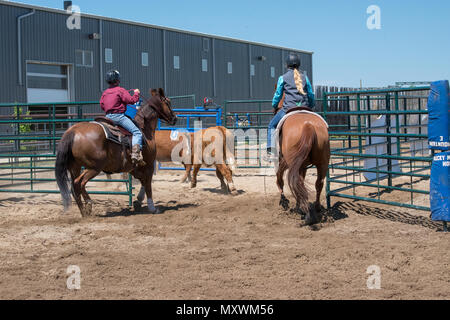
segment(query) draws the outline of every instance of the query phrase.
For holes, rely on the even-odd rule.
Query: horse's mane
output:
[[[155,108],[159,108],[158,107],[161,103],[159,96],[158,97],[154,96],[153,95],[150,99],[145,101],[139,109],[135,117],[135,121],[138,125],[141,130],[144,128],[145,123],[145,119],[157,115]]]

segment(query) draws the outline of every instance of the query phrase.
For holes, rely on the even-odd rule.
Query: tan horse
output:
[[[160,162],[173,162],[172,154],[175,148],[180,148],[178,156],[182,161],[185,168],[185,172],[180,182],[183,183],[187,180],[191,182],[191,188],[197,187],[197,176],[200,169],[203,165],[210,167],[215,165],[216,171],[216,176],[220,181],[223,192],[229,192],[233,195],[237,194],[232,177],[233,172],[235,168],[235,161],[232,143],[234,143],[234,135],[222,125],[201,130],[196,133],[186,133],[180,132],[178,136],[173,140],[171,136],[171,131],[166,130],[156,131],[155,136],[157,153],[156,160]],[[202,146],[201,151],[203,156],[208,147],[214,146],[215,138],[219,136],[222,140],[217,147],[222,147],[222,155],[221,160],[210,165],[206,164],[205,159],[200,163],[195,162],[194,155],[195,157],[194,148],[195,138],[202,140]],[[139,208],[145,197],[145,188],[142,186],[135,203],[135,208]],[[215,151],[213,148],[210,156],[215,157]],[[191,171],[193,167],[193,176],[191,176]],[[187,152],[190,154],[183,154]]]
[[[102,127],[95,123],[84,122],[75,125],[65,132],[58,146],[55,173],[57,183],[62,195],[65,210],[71,205],[71,192],[83,217],[91,215],[92,211],[92,201],[86,190],[86,184],[101,172],[116,173],[129,172],[136,178],[140,180],[145,189],[149,204],[149,208],[152,213],[156,213],[157,209],[153,205],[151,184],[154,170],[154,163],[156,155],[155,130],[159,118],[171,124],[176,124],[177,118],[171,108],[170,99],[166,98],[163,89],[160,88],[155,95],[140,108],[136,116],[135,120],[142,132],[145,141],[142,152],[146,166],[135,168],[131,162],[130,151],[118,144],[107,140]],[[68,171],[71,177],[71,190],[69,186]],[[82,166],[86,169],[81,171]],[[82,201],[82,196],[85,202]]]
[[[281,197],[280,204],[286,211],[289,207],[289,201],[284,194],[284,172],[289,169],[288,178],[288,183],[292,193],[296,200],[296,211],[306,214],[306,224],[310,225],[321,221],[322,217],[321,210],[320,197],[328,169],[330,158],[330,144],[329,140],[328,129],[324,122],[318,116],[311,114],[306,113],[302,114],[296,114],[287,118],[281,130],[279,143],[280,145],[279,166],[277,174],[277,184]],[[317,179],[315,184],[316,192],[316,199],[314,207],[315,211],[311,217],[308,202],[308,191],[305,185],[305,179],[307,168],[311,165],[315,165],[317,169]],[[278,105],[275,114],[283,107],[285,96],[284,94]]]

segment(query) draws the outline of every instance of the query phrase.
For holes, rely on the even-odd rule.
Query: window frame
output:
[[[256,68],[254,64],[250,64],[250,76],[254,77],[256,74]]]
[[[175,70],[179,70],[181,69],[180,56],[174,55],[173,58],[173,67]]]
[[[93,68],[94,64],[94,62],[93,51],[90,50],[76,49],[75,58],[75,66],[78,67],[82,67]],[[77,54],[80,53],[81,53],[81,64],[77,63]],[[86,62],[86,58],[85,54],[89,54],[90,58],[90,64],[87,64]]]
[[[114,59],[113,58],[113,49],[111,48],[105,48],[105,63],[110,64],[112,64]],[[108,58],[110,54],[110,60],[109,62]]]
[[[208,59],[204,58],[202,58],[202,72],[208,72]]]
[[[227,62],[227,74],[233,74],[233,63],[231,62]]]
[[[147,52],[143,51],[142,53],[141,51],[141,66],[144,67],[149,67],[149,52]],[[144,58],[145,56],[145,60]],[[147,63],[144,63],[145,62]]]
[[[276,76],[276,68],[273,66],[270,67],[270,72],[271,78],[275,78]]]

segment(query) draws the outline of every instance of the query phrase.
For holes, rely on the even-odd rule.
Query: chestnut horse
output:
[[[171,131],[165,130],[155,132],[156,150],[157,148],[156,160],[160,162],[173,162],[172,154],[177,152],[176,147],[180,150],[177,156],[181,159],[185,168],[185,172],[180,182],[183,183],[187,180],[191,181],[191,188],[197,187],[197,176],[202,165],[208,166],[203,158],[201,163],[196,163],[194,157],[194,141],[195,137],[194,133],[183,132],[179,132],[177,137],[171,137]],[[218,136],[222,141],[217,145],[217,148],[222,148],[222,155],[221,160],[209,166],[215,166],[216,170],[216,176],[220,181],[223,192],[229,192],[233,195],[237,194],[232,177],[233,171],[235,168],[235,160],[233,150],[234,137],[232,133],[223,126],[218,126],[200,130],[196,133],[198,138],[202,138],[202,146],[201,150],[203,156],[207,147],[214,147],[213,143]],[[135,208],[139,208],[145,197],[145,189],[143,185],[137,197],[138,201],[134,203]],[[215,157],[215,150],[211,150],[212,156]],[[191,171],[193,167],[193,176],[191,176]]]
[[[296,211],[306,214],[305,223],[311,225],[320,222],[322,218],[320,199],[328,169],[330,158],[330,146],[328,130],[327,126],[319,116],[309,113],[298,113],[288,117],[283,124],[279,139],[280,150],[279,157],[279,166],[277,174],[277,185],[281,195],[280,204],[286,211],[289,207],[289,201],[284,194],[284,173],[288,169],[288,184],[293,195],[296,201]],[[307,169],[311,164],[317,167],[317,179],[315,184],[316,192],[316,198],[312,215],[309,209],[308,198],[308,191],[305,185],[305,178]],[[283,97],[276,111],[280,110],[284,101],[284,94]]]
[[[85,122],[76,124],[66,131],[58,145],[55,169],[56,180],[62,196],[65,210],[71,205],[71,192],[83,217],[92,215],[92,201],[86,190],[86,184],[101,172],[115,173],[128,172],[138,179],[145,188],[150,211],[155,214],[157,210],[153,205],[151,184],[153,175],[156,154],[155,133],[158,117],[172,125],[178,120],[171,108],[171,100],[165,97],[164,90],[160,88],[139,110],[135,118],[136,123],[143,133],[144,142],[142,152],[146,165],[137,168],[133,166],[130,155],[130,149],[107,140],[103,129],[98,123]],[[68,171],[71,177],[71,191],[69,187]],[[82,166],[86,169],[81,171]]]

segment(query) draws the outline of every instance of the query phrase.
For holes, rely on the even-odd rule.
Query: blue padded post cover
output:
[[[430,199],[432,215],[432,219],[435,221],[445,221],[450,222],[450,152],[442,152],[435,155],[434,158],[431,170],[430,189]]]
[[[449,96],[450,92],[448,79],[443,81],[436,81],[431,84],[430,93],[428,100],[428,104],[429,120],[428,124],[429,146],[431,149],[438,150],[444,150],[442,151],[450,150],[450,100]]]

